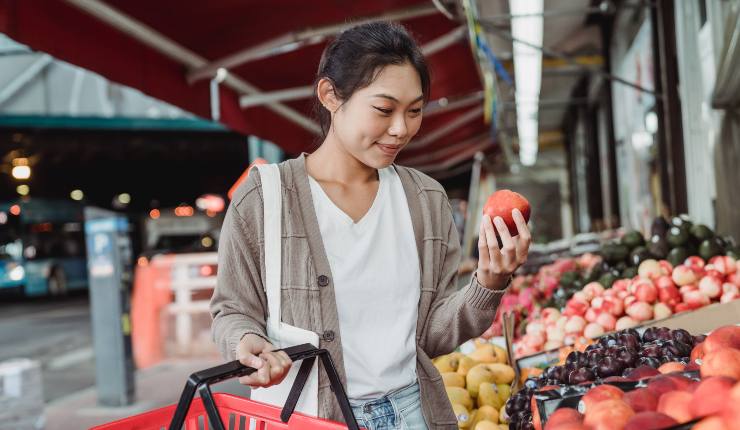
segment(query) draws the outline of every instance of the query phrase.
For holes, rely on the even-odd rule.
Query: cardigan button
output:
[[[329,285],[329,277],[325,275],[320,275],[317,280],[320,287],[325,287]]]
[[[322,339],[327,342],[331,342],[334,341],[335,337],[335,332],[331,330],[327,330],[329,331],[325,331],[322,336]]]

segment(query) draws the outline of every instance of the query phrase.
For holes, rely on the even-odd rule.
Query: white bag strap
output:
[[[268,304],[269,317],[267,322],[269,326],[268,333],[278,333],[281,320],[281,234],[282,204],[281,181],[279,168],[276,164],[256,165],[260,175],[263,199],[264,221],[265,275],[266,273],[265,287]]]

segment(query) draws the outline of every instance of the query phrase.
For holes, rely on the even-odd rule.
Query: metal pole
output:
[[[474,234],[472,232],[479,226],[473,225],[474,215],[474,211],[478,206],[474,203],[478,201],[478,197],[482,168],[482,163],[484,159],[484,155],[481,151],[474,155],[474,160],[471,172],[471,177],[467,208],[466,218],[463,233],[463,245],[462,249],[463,255],[463,259],[471,255],[471,245]]]

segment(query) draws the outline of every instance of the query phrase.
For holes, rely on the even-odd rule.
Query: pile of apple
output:
[[[686,259],[684,263],[675,267],[665,260],[645,260],[638,266],[638,275],[631,279],[621,279],[614,282],[611,288],[607,289],[597,282],[591,282],[569,299],[563,311],[553,308],[544,308],[536,318],[527,324],[524,335],[515,344],[515,355],[519,357],[572,344],[580,337],[595,338],[612,331],[635,327],[647,321],[664,319],[676,313],[693,310],[717,302],[724,303],[740,298],[740,262],[729,256],[715,256],[706,263],[697,255]]]
[[[690,365],[699,368],[700,380],[693,379],[679,372],[684,369],[678,369],[643,380],[636,389],[625,392],[613,385],[603,384],[590,389],[580,400],[577,408],[559,408],[547,418],[544,430],[652,430],[663,429],[694,421],[693,430],[731,430],[740,427],[740,326],[727,326],[714,331],[701,343],[695,347],[692,356],[696,356]],[[533,428],[542,429],[536,405],[533,401]]]

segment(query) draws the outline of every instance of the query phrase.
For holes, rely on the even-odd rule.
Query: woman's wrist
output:
[[[503,290],[507,288],[511,280],[511,275],[493,275],[481,277],[478,273],[478,270],[476,270],[473,276],[477,284],[482,287],[491,290],[498,291]]]

